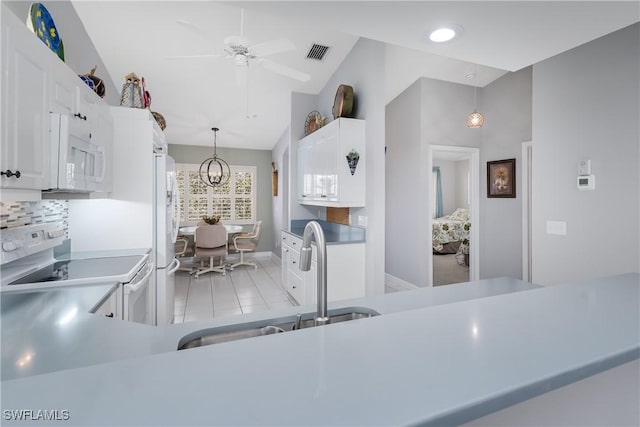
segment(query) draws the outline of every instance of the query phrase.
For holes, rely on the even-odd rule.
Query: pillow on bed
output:
[[[450,219],[453,220],[464,221],[468,221],[469,219],[469,213],[468,209],[461,208],[457,208],[450,216]]]

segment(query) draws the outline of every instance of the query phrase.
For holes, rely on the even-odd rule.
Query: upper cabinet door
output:
[[[27,189],[45,189],[48,185],[47,164],[49,157],[48,133],[49,129],[48,100],[48,74],[46,62],[41,59],[52,54],[42,42],[38,39],[10,12],[5,7],[2,14],[2,62],[5,69],[2,74],[2,134],[0,168],[4,174],[0,177],[0,186],[4,188]]]
[[[346,207],[365,207],[366,174],[365,167],[366,160],[365,125],[365,120],[346,118],[338,118],[299,141],[298,150],[299,161],[298,166],[299,191],[298,202],[302,204],[321,206]],[[358,157],[357,161],[349,161],[352,156]]]

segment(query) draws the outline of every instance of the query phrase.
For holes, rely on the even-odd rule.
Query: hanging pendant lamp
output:
[[[199,176],[201,181],[206,185],[211,187],[222,186],[228,182],[230,175],[230,169],[228,163],[217,156],[217,132],[219,129],[214,127],[211,131],[214,131],[214,152],[213,157],[207,159],[202,162],[199,169]]]
[[[484,123],[484,118],[482,114],[477,111],[477,87],[474,87],[474,111],[467,116],[466,125],[470,128],[481,128]]]

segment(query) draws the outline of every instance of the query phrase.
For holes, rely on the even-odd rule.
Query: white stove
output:
[[[153,278],[154,265],[149,261],[149,254],[109,256],[75,259],[66,256],[62,259],[56,259],[53,254],[54,248],[64,242],[65,234],[61,223],[44,223],[0,230],[1,259],[0,272],[2,277],[0,289],[1,293],[39,291],[63,287],[89,285],[97,283],[120,283],[118,290],[118,318],[142,323],[155,324],[155,298]]]

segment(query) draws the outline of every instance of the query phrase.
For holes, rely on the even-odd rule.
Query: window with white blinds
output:
[[[199,164],[176,164],[176,172],[180,197],[181,225],[195,225],[203,216],[220,215],[222,221],[228,224],[246,224],[255,222],[256,214],[256,174],[257,168],[253,166],[230,166],[230,178],[224,186],[210,187],[202,182],[199,177]]]

